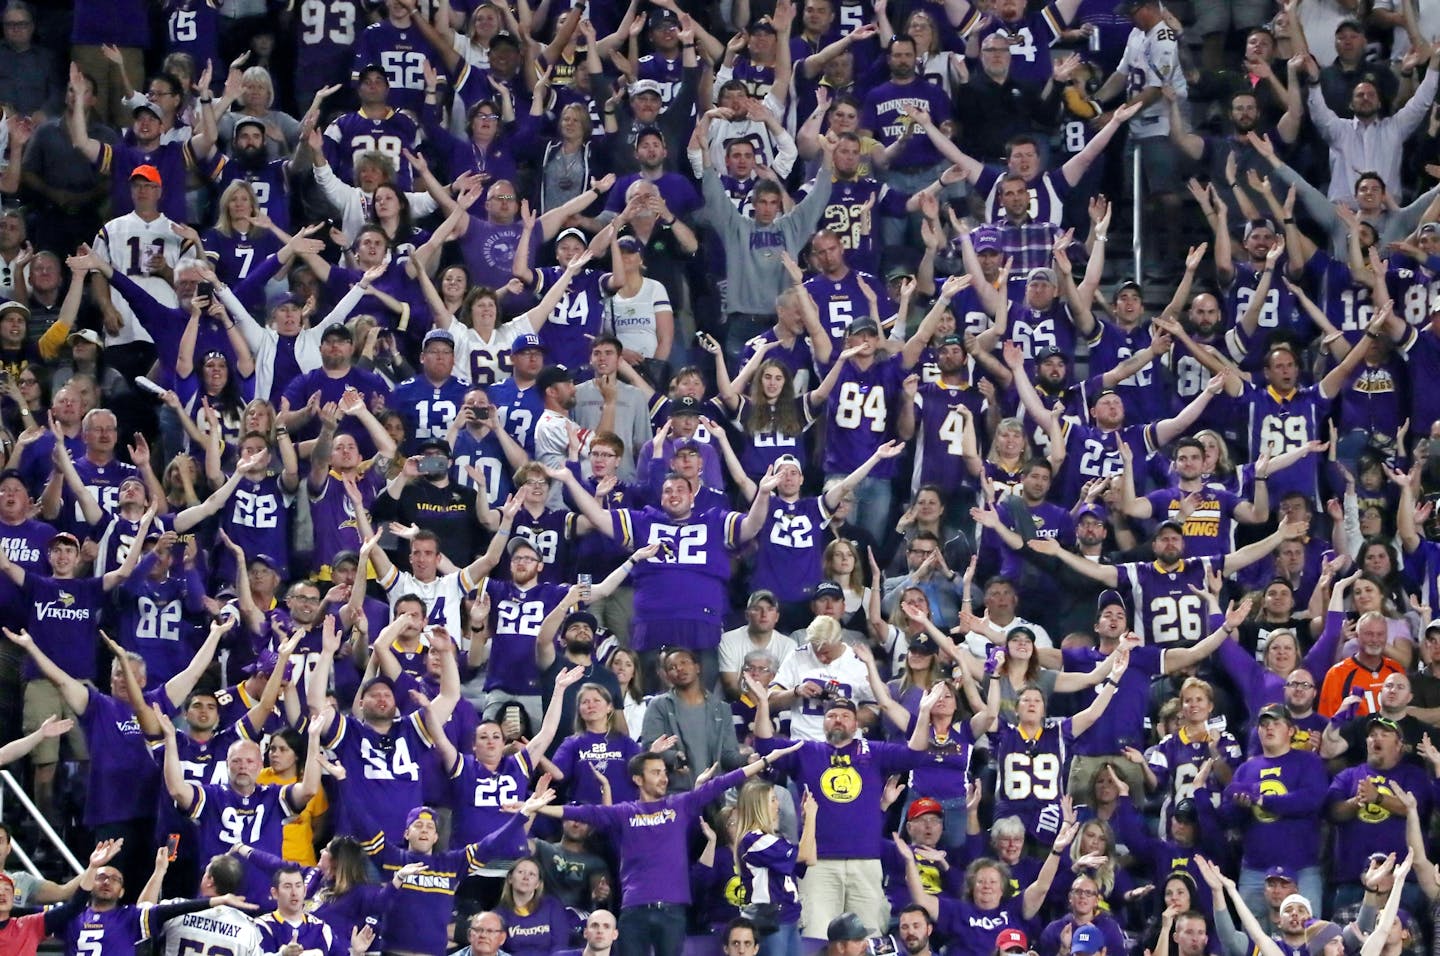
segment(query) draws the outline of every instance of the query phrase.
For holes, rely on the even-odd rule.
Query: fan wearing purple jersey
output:
[[[1124,586],[1132,593],[1127,605],[1137,610],[1136,632],[1144,636],[1149,643],[1166,647],[1190,647],[1206,636],[1209,612],[1203,594],[1209,573],[1216,571],[1230,576],[1268,556],[1284,541],[1300,538],[1307,533],[1307,526],[1282,519],[1276,531],[1261,540],[1222,556],[1186,559],[1184,526],[1176,521],[1161,522],[1152,539],[1154,562],[1111,565],[1096,563],[1061,547],[1058,542],[1037,538],[1026,543],[1032,550],[1059,558],[1066,566],[1112,590]]]
[[[332,576],[331,562],[341,551],[357,551],[363,542],[358,519],[359,514],[372,506],[384,485],[384,478],[397,451],[396,443],[367,407],[358,391],[346,389],[338,404],[336,414],[354,417],[361,422],[376,448],[375,456],[365,461],[354,436],[337,433],[337,418],[325,413],[321,415],[321,434],[311,449],[307,483],[314,533],[314,545],[311,564],[319,581],[330,581]]]
[[[267,159],[266,123],[258,117],[244,117],[236,122],[232,136],[230,156],[222,158],[217,180],[219,213],[218,228],[207,231],[204,238],[207,254],[219,253],[216,269],[227,281],[239,282],[249,276],[250,270],[289,239],[291,226],[289,176],[296,170],[297,159]],[[266,226],[262,228],[257,221],[263,215]]]
[[[563,481],[581,516],[577,521],[577,533],[591,530],[616,540],[628,549],[655,542],[662,542],[662,552],[638,564],[634,569],[635,613],[631,644],[652,667],[662,645],[687,648],[699,654],[708,686],[718,679],[717,654],[726,602],[725,588],[731,574],[730,553],[757,537],[768,518],[771,493],[780,480],[772,468],[760,481],[753,503],[746,514],[716,509],[695,513],[695,492],[690,482],[678,475],[665,477],[658,508],[605,510],[570,471],[563,469],[547,470],[551,478]]]
[[[1123,649],[1112,657],[1110,675],[1095,688],[1095,698],[1086,708],[1070,718],[1047,718],[1045,695],[1039,686],[1030,685],[1020,690],[1015,703],[1016,723],[1003,719],[994,732],[993,755],[997,770],[995,818],[1015,815],[1023,821],[1029,836],[1043,844],[1053,840],[1063,825],[1061,799],[1065,796],[1066,772],[1072,740],[1089,730],[1104,713],[1115,694],[1128,663],[1129,654]]]
[[[813,235],[810,241],[810,258],[818,273],[804,282],[803,288],[809,295],[819,313],[820,324],[829,336],[832,351],[844,347],[848,326],[858,318],[871,314],[870,299],[874,298],[879,320],[889,319],[896,308],[887,295],[883,284],[871,273],[851,267],[844,236],[839,234],[832,224]],[[837,194],[838,182],[832,189],[832,204]],[[822,368],[829,363],[828,356],[818,364]]]
[[[274,855],[281,855],[285,818],[301,813],[320,789],[322,760],[308,759],[300,782],[282,786],[258,784],[256,778],[263,766],[260,745],[250,740],[235,741],[226,752],[227,784],[196,783],[187,780],[180,760],[175,725],[158,705],[152,708],[165,740],[164,777],[166,788],[177,809],[188,816],[198,829],[200,848],[197,857],[203,861],[228,852],[241,843]],[[242,895],[250,899],[262,899],[269,884],[268,875],[256,867],[246,867]],[[309,722],[310,751],[318,754],[324,719]]]
[[[222,505],[219,527],[236,546],[252,557],[265,556],[273,562],[281,580],[288,578],[290,507],[299,485],[298,462],[294,445],[286,429],[277,428],[277,444],[282,471],[273,471],[271,450],[265,436],[253,432],[245,436],[240,445],[241,460],[234,473],[240,479],[230,499]],[[206,476],[217,486],[225,483],[221,467],[217,436],[213,436],[206,457]],[[228,548],[216,562],[215,573],[218,580],[232,580],[236,570]]]
[[[364,15],[369,5],[362,0],[291,0],[290,10],[298,14],[299,23],[293,27],[296,46],[294,89],[296,103],[303,104],[322,100],[328,95],[338,92],[348,75],[358,30],[366,29]]]
[[[580,228],[566,228],[555,240],[556,266],[531,268],[530,241],[538,216],[525,207],[520,214],[523,227],[512,268],[513,276],[537,295],[542,295],[566,272],[571,263],[588,253],[593,255],[607,249],[611,250],[614,272],[570,270],[569,288],[538,331],[549,360],[573,371],[585,368],[588,363],[591,342],[600,332],[605,317],[605,300],[626,285],[624,261],[612,245],[616,238],[616,228],[608,225],[587,242]]]
[[[338,715],[324,706],[333,659],[341,644],[332,616],[325,616],[320,660],[307,688],[307,701],[312,713],[318,714],[325,748],[334,752],[338,763],[348,772],[339,787],[338,832],[360,832],[357,811],[392,836],[404,833],[404,808],[418,805],[422,794],[420,775],[422,753],[435,745],[425,722],[431,713],[440,727],[449,719],[461,692],[454,643],[444,629],[431,631],[430,646],[442,655],[440,693],[428,706],[403,718],[398,715],[393,681],[383,675],[371,678],[360,687],[358,716]]]
[[[425,89],[424,74],[426,64],[439,61],[439,55],[414,21],[426,15],[417,5],[403,0],[388,0],[385,4],[385,18],[367,27],[360,35],[354,49],[351,82],[363,87],[371,70],[378,68],[387,86],[396,109],[402,109],[418,115],[424,104]]]
[[[1120,509],[1131,517],[1144,520],[1179,521],[1184,529],[1186,553],[1198,557],[1223,555],[1233,550],[1235,523],[1262,524],[1269,520],[1268,478],[1270,469],[1268,453],[1262,453],[1255,467],[1255,490],[1252,502],[1207,483],[1203,474],[1205,450],[1201,441],[1186,437],[1176,442],[1174,449],[1174,471],[1178,480],[1174,486],[1137,498],[1134,488],[1133,472],[1126,461],[1120,489]]]

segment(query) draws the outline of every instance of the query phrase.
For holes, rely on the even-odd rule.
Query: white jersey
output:
[[[467,631],[462,625],[461,605],[466,595],[478,586],[476,582],[471,581],[463,569],[437,577],[429,582],[421,582],[410,573],[392,567],[390,573],[379,582],[385,590],[393,613],[396,602],[403,597],[412,596],[420,598],[425,604],[428,623],[443,626],[461,650],[468,650]]]
[[[455,320],[448,328],[455,340],[455,375],[471,385],[483,388],[510,379],[511,373],[510,347],[518,337],[536,332],[528,314],[500,325],[492,331],[488,341],[466,322]]]
[[[847,645],[839,657],[827,665],[821,662],[810,645],[801,646],[783,662],[773,685],[792,690],[805,683],[817,684],[825,692],[815,697],[797,697],[791,708],[791,738],[795,740],[819,741],[824,739],[824,715],[831,698],[847,698],[858,703],[875,701],[869,686],[867,668]]]
[[[262,953],[260,933],[253,919],[241,911],[231,906],[221,906],[173,918],[166,924],[164,932],[164,956],[180,956],[184,954],[226,953],[230,956],[258,956]]]
[[[1162,20],[1146,33],[1135,27],[1129,35],[1124,53],[1118,67],[1126,75],[1126,99],[1132,99],[1148,88],[1167,88],[1174,91],[1181,100],[1187,95],[1188,87],[1178,57],[1178,46],[1174,31]],[[1130,123],[1131,136],[1137,139],[1169,136],[1169,104],[1163,95],[1139,113]]]
[[[144,289],[163,306],[173,308],[178,307],[178,300],[171,282],[151,273],[150,261],[157,256],[162,256],[170,269],[175,270],[180,263],[194,260],[196,250],[191,246],[182,247],[182,239],[172,230],[173,223],[163,214],[148,222],[133,212],[107,222],[100,230],[93,244],[93,251],[116,270]],[[138,342],[153,342],[150,334],[143,329],[131,308],[118,291],[112,287],[111,303],[122,318],[122,326],[117,334],[106,333],[105,342],[107,347]]]

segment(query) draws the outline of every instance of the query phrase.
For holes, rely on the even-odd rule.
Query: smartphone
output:
[[[577,585],[582,588],[582,600],[589,600],[591,587],[593,579],[592,575],[588,573],[577,574]]]
[[[181,836],[179,833],[171,833],[168,836],[167,849],[168,860],[172,862],[176,861],[178,857],[178,852]]]
[[[1228,724],[1227,718],[1223,715],[1217,715],[1206,720],[1206,728],[1207,734],[1218,736],[1226,731]]]
[[[208,299],[213,299],[215,294],[215,287],[213,283],[206,281],[202,281],[197,284],[195,296],[204,297]]]
[[[433,455],[422,456],[417,465],[417,471],[421,476],[432,477],[445,474],[449,469],[449,463],[446,458]]]
[[[893,936],[887,935],[875,937],[868,939],[868,952],[877,956],[883,956],[883,954],[896,954],[898,949]]]

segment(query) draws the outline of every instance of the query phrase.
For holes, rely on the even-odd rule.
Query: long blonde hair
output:
[[[234,238],[237,233],[228,208],[229,200],[237,193],[245,193],[249,199],[252,207],[252,215],[261,212],[261,205],[251,183],[240,178],[231,182],[223,191],[218,201],[218,208],[216,226],[216,230],[228,237]]]
[[[742,862],[739,844],[744,835],[751,833],[775,834],[778,823],[770,805],[775,786],[768,781],[758,777],[745,781],[739,791],[734,808],[733,826],[736,840],[732,855],[733,864],[737,877],[742,871]]]

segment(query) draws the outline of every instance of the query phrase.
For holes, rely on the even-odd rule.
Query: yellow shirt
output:
[[[286,821],[283,828],[282,856],[285,860],[303,866],[315,866],[318,862],[314,847],[315,822],[328,811],[328,801],[322,789],[308,803],[302,812]],[[269,768],[264,768],[257,777],[257,783],[264,785],[283,785],[299,782],[293,774],[283,779]]]

